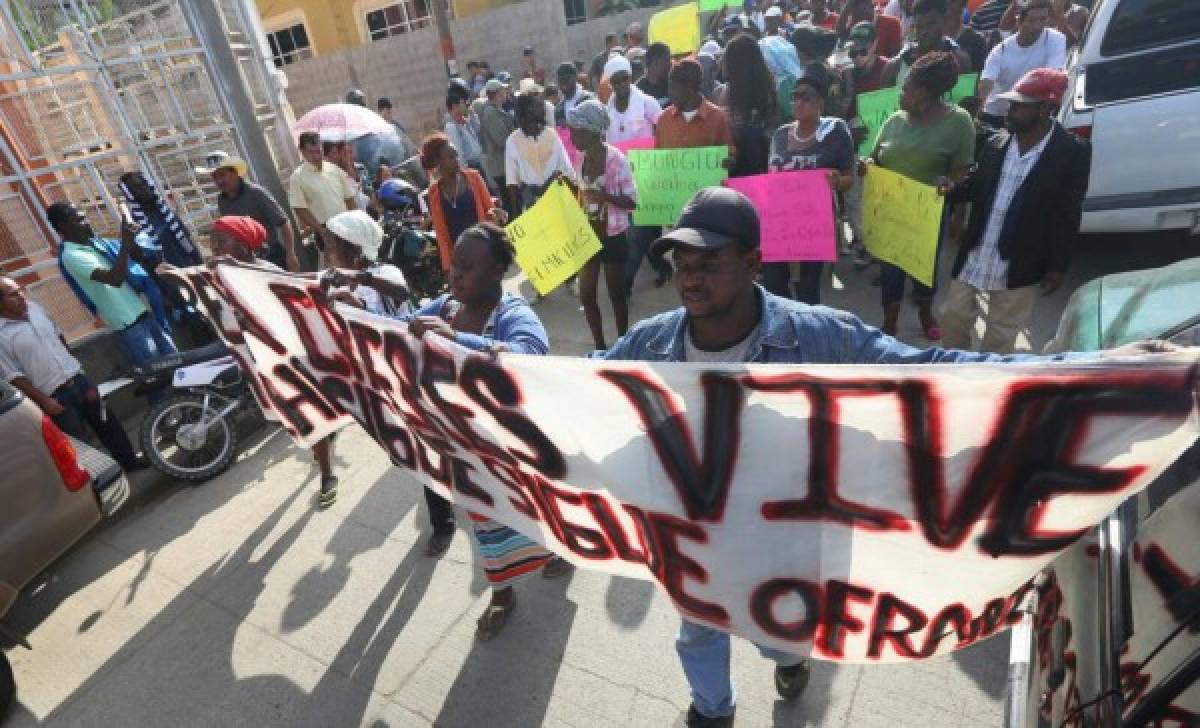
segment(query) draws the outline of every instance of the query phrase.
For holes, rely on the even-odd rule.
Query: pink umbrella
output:
[[[304,114],[296,123],[292,131],[297,135],[302,132],[313,131],[318,132],[323,140],[332,141],[343,141],[352,140],[370,134],[394,132],[394,127],[375,112],[367,108],[353,104],[333,103],[318,107]]]

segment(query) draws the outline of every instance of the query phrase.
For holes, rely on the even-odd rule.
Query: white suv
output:
[[[1083,205],[1082,232],[1133,232],[1179,229],[1200,233],[1200,3],[1195,0],[1097,0],[1082,41],[1067,61],[1071,82],[1060,118],[1065,127],[1092,141],[1093,153],[1089,190]]]

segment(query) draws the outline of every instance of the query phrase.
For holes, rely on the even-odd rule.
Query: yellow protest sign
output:
[[[896,265],[927,286],[933,286],[936,251],[941,228],[944,200],[932,186],[919,183],[893,171],[871,165],[865,179],[862,219],[862,231],[867,249],[875,257]]]
[[[662,42],[670,47],[672,55],[682,55],[694,52],[698,49],[701,41],[698,4],[694,1],[663,10],[652,16],[648,24],[649,43]]]
[[[553,184],[534,205],[505,228],[516,249],[516,261],[538,293],[546,295],[580,270],[583,265],[602,249],[590,223],[569,187],[561,181]]]

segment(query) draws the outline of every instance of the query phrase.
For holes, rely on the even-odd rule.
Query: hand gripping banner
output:
[[[917,659],[967,646],[1008,626],[1035,573],[1127,497],[1147,485],[1197,438],[1196,354],[1133,360],[1030,365],[820,366],[659,364],[474,354],[443,338],[410,336],[404,324],[341,305],[332,308],[313,279],[232,264],[181,273],[244,367],[263,406],[274,411],[295,441],[307,445],[354,421],[388,452],[393,463],[465,508],[508,524],[582,567],[656,581],[684,617],[768,645],[823,659],[861,663]]]

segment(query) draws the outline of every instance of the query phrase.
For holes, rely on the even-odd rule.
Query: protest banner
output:
[[[723,8],[727,7],[742,8],[744,3],[740,0],[699,0],[699,11],[703,12],[718,11]]]
[[[976,643],[1017,621],[1035,574],[1122,501],[1159,476],[1200,433],[1195,399],[1200,352],[1122,360],[932,366],[675,364],[476,354],[432,333],[417,340],[402,323],[332,302],[314,278],[238,264],[180,270],[193,302],[213,320],[237,356],[256,393],[298,443],[308,445],[356,421],[383,447],[395,465],[466,509],[513,527],[579,566],[655,581],[685,618],[801,655],[846,662],[890,662],[925,658]]]
[[[760,216],[762,260],[766,262],[833,261],[837,259],[835,245],[835,228],[832,193],[824,170],[804,170],[751,176],[725,180],[727,186],[740,191],[752,200]]]
[[[649,20],[647,31],[650,43],[661,42],[669,46],[672,55],[684,55],[697,51],[701,41],[701,33],[699,19],[699,9],[696,2],[688,2],[655,13]]]
[[[612,145],[628,156],[630,151],[638,150],[650,150],[656,148],[656,141],[652,135],[647,137],[641,137],[612,143]]]
[[[891,87],[859,94],[856,96],[858,117],[866,130],[866,138],[859,146],[859,156],[868,156],[873,152],[878,136],[883,124],[898,108],[899,88],[895,87]]]
[[[553,184],[533,206],[506,227],[516,251],[516,262],[539,293],[545,295],[579,271],[582,266],[602,249],[590,223],[566,183],[559,181]]]
[[[858,116],[867,131],[866,138],[858,150],[860,156],[869,156],[873,151],[883,124],[899,107],[899,87],[891,87],[856,95]],[[961,75],[953,88],[945,97],[949,103],[956,104],[964,98],[974,95],[978,77],[977,73]]]
[[[638,205],[634,212],[634,225],[674,225],[683,207],[695,192],[705,187],[719,185],[728,175],[721,162],[729,155],[728,148],[723,146],[684,149],[632,150],[627,157],[633,170],[638,193]]]
[[[863,199],[862,232],[867,250],[876,257],[900,267],[915,279],[928,286],[933,286],[937,248],[941,228],[944,200],[932,186],[922,184],[893,171],[872,164],[865,178]]]

